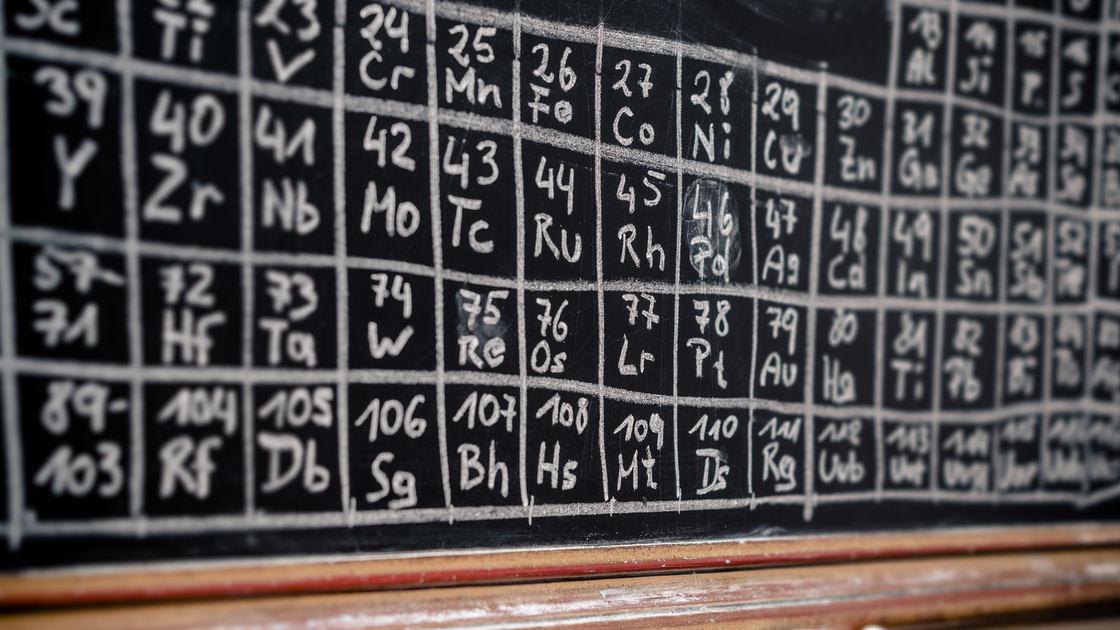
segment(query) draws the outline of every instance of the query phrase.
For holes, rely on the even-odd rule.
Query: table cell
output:
[[[676,61],[673,57],[604,47],[602,51],[601,132],[602,141],[612,145],[649,151],[674,158],[677,152],[675,126],[676,85]]]
[[[1100,238],[1097,263],[1097,297],[1115,300],[1120,299],[1120,221],[1102,221],[1098,226],[1098,231]]]
[[[896,104],[893,153],[896,164],[892,179],[892,192],[896,194],[918,195],[935,197],[940,195],[943,186],[942,165],[942,150],[943,110],[942,106],[898,100]]]
[[[951,154],[951,194],[956,197],[969,198],[995,198],[1001,196],[1003,173],[1002,163],[1003,143],[1003,119],[977,110],[955,107],[952,111]]]
[[[899,87],[940,92],[944,91],[946,76],[947,32],[949,28],[949,20],[946,12],[927,8],[903,6],[901,10],[901,38],[897,52],[898,60],[898,75],[896,82]]]
[[[886,326],[883,351],[885,356],[883,379],[883,406],[894,409],[919,411],[931,409],[932,381],[935,369],[933,362],[933,348],[936,335],[937,318],[934,312],[902,310],[891,310],[886,312]]]
[[[89,362],[126,363],[130,356],[127,309],[127,276],[123,256],[98,252],[90,249],[43,245],[16,244],[12,247],[13,277],[15,293],[15,336],[19,355]]]
[[[1011,132],[1011,162],[1009,167],[1005,189],[1008,197],[1030,199],[1042,201],[1048,198],[1049,140],[1049,130],[1047,126],[1013,121]]]
[[[679,341],[677,378],[679,395],[705,397],[747,397],[750,391],[751,339],[755,332],[753,317],[754,300],[745,298],[696,295],[682,295],[680,302]]]
[[[957,22],[955,83],[954,89],[955,95],[984,101],[1003,107],[1007,48],[1006,35],[1006,21],[967,15],[958,15]]]
[[[753,284],[754,274],[750,235],[743,223],[744,216],[750,217],[751,190],[745,186],[730,185],[717,180],[687,178],[681,213],[681,283]]]
[[[251,30],[253,74],[259,78],[284,84],[299,85],[325,89],[332,88],[333,35],[331,27],[334,23],[334,6],[331,2],[309,3],[290,3],[285,0],[253,0]]]
[[[239,159],[237,101],[235,95],[142,81],[136,81],[137,150],[140,213],[140,235],[144,239],[238,250],[241,244],[240,171],[244,166]]]
[[[674,266],[676,259],[675,245],[677,238],[676,180],[670,172],[638,166],[602,161],[602,202],[603,278],[608,279],[632,279],[673,281],[675,277]]]
[[[888,494],[893,490],[911,492],[929,490],[934,478],[932,472],[935,428],[932,422],[899,420],[883,420],[883,440],[884,462],[883,489]]]
[[[1046,303],[1048,296],[1046,281],[1048,252],[1046,243],[1047,217],[1043,212],[1010,211],[1009,218],[1008,251],[1006,264],[1007,292],[1007,302]]]
[[[1056,225],[1055,234],[1054,273],[1052,290],[1055,303],[1084,303],[1089,290],[1088,285],[1089,252],[1091,227],[1087,221],[1057,216],[1053,219]]]
[[[1091,22],[1100,20],[1101,16],[1102,3],[1101,0],[1061,0],[1061,13],[1066,16],[1077,18]]]
[[[349,269],[348,274],[348,306],[350,339],[349,367],[353,369],[393,369],[434,370],[436,365],[435,340],[435,307],[434,284],[432,278],[367,269]]]
[[[1099,204],[1103,207],[1113,209],[1120,208],[1120,127],[1107,125],[1101,127],[1101,140],[1103,145],[1101,160],[1101,187]]]
[[[995,377],[997,334],[997,317],[962,313],[946,313],[944,317],[944,344],[942,350],[942,409],[950,410],[991,408],[994,401]]]
[[[1098,311],[1096,315],[1096,329],[1092,339],[1093,345],[1092,365],[1089,375],[1089,388],[1094,399],[1109,402],[1120,402],[1120,314]]]
[[[144,350],[144,362],[149,365],[182,365],[200,367],[212,365],[233,366],[242,364],[242,323],[243,302],[242,273],[240,266],[144,257],[141,262],[142,311]]]
[[[348,0],[345,51],[345,72],[344,85],[347,94],[375,97],[418,104],[427,103],[427,77],[425,17],[422,13],[412,13],[400,8],[366,0]]]
[[[255,275],[255,296],[256,313],[253,343],[255,365],[273,367],[330,369],[336,366],[336,319],[335,270],[331,268],[299,268],[271,266],[257,267]]]
[[[858,93],[830,88],[828,96],[827,123],[828,136],[826,146],[825,182],[830,185],[869,191],[880,191],[882,184],[884,116],[885,105],[883,100]]]
[[[296,386],[274,385],[261,385],[253,387],[253,400],[255,407],[254,435],[255,489],[256,509],[269,513],[340,511],[341,507],[339,484],[338,428],[335,422],[337,414],[335,387],[330,385]]]
[[[609,386],[628,390],[659,394],[671,393],[674,370],[672,356],[667,350],[673,346],[674,304],[673,295],[637,292],[604,292],[604,382]]]
[[[1120,416],[1092,415],[1087,432],[1086,455],[1088,474],[1091,491],[1116,486],[1120,479]]]
[[[26,37],[79,48],[100,50],[106,52],[116,52],[119,46],[119,36],[117,31],[118,17],[116,11],[94,2],[25,2],[7,2],[4,8],[5,32],[9,36]]]
[[[332,170],[333,160],[330,111],[325,109],[273,101],[258,100],[252,105],[255,112],[253,162],[255,211],[253,245],[258,250],[330,254],[334,252],[334,203]]]
[[[521,38],[522,62],[521,68],[522,122],[566,132],[583,138],[594,139],[593,125],[596,46],[589,44],[570,42],[523,33]]]
[[[402,120],[376,114],[348,113],[346,117],[346,218],[347,252],[348,256],[398,260],[428,265],[432,263],[433,250],[429,187],[428,128],[424,122]]]
[[[1071,492],[1081,492],[1087,489],[1088,481],[1085,452],[1088,435],[1088,418],[1084,413],[1050,413],[1043,430],[1041,450],[1042,463],[1041,476],[1044,489]]]
[[[231,52],[238,50],[238,4],[205,0],[186,2],[166,2],[162,0],[138,0],[132,3],[131,25],[135,56],[145,59],[178,65],[193,69],[202,69],[236,75],[238,69],[238,55]]]
[[[349,423],[349,478],[352,495],[349,499],[349,509],[354,511],[375,510],[403,511],[412,508],[436,508],[445,506],[438,439],[436,396],[436,388],[408,385],[378,385],[350,384],[349,401],[352,419]]]
[[[1008,495],[1025,494],[1037,491],[1040,487],[1041,474],[1040,447],[1042,416],[1037,415],[1010,418],[998,422],[994,428],[994,466],[995,488],[999,493]]]
[[[744,170],[751,169],[751,113],[753,94],[753,78],[747,69],[682,58],[682,152],[685,158],[704,163],[725,165]]]
[[[1101,88],[1105,90],[1105,107],[1107,111],[1114,113],[1120,112],[1120,95],[1116,91],[1119,84],[1120,86],[1120,59],[1113,55],[1109,55],[1107,61],[1104,86]],[[1120,34],[1112,33],[1109,37],[1109,46],[1108,50],[1116,50],[1120,43]]]
[[[750,413],[747,409],[725,409],[680,407],[678,428],[681,500],[705,500],[740,499],[749,497],[750,457],[749,453]]]
[[[800,84],[777,77],[761,75],[757,78],[759,88],[757,122],[756,171],[763,174],[802,181],[814,181],[815,165],[817,118],[817,86]]]
[[[595,291],[526,291],[525,296],[526,334],[525,342],[530,376],[578,380],[588,383],[598,383],[598,297]]]
[[[517,294],[515,290],[486,286],[475,283],[445,281],[444,286],[444,362],[448,370],[478,371],[511,374],[518,374]]]
[[[515,388],[447,386],[447,453],[452,506],[472,506],[523,505],[528,501],[524,494],[526,488],[519,471],[520,440],[522,435],[520,399]]]
[[[814,474],[814,492],[824,494],[867,492],[875,490],[877,472],[876,453],[877,436],[874,422],[860,417],[839,419],[817,416],[814,421],[815,435],[814,454],[816,460]]]
[[[517,236],[516,208],[512,141],[508,136],[441,127],[440,138],[442,171],[440,193],[443,258],[446,267],[470,273],[509,277],[517,277],[516,248]]]
[[[219,385],[212,383],[145,384],[144,391],[145,404],[144,457],[146,475],[144,513],[153,516],[198,516],[218,514],[239,514],[245,511],[245,455],[242,420],[242,388],[238,385]]]
[[[512,74],[513,38],[511,31],[493,26],[463,23],[441,18],[436,18],[436,55],[438,96],[439,106],[482,115],[512,119]]]
[[[1060,33],[1059,64],[1058,109],[1059,113],[1082,114],[1092,114],[1097,107],[1096,88],[1098,48],[1098,36],[1080,31],[1063,30]]]
[[[1004,405],[1025,401],[1038,401],[1042,399],[1043,389],[1042,377],[1043,373],[1045,326],[1043,317],[1022,314],[1004,315],[1005,339],[1003,365],[1004,382],[1002,390],[1002,401]]]
[[[596,503],[604,500],[604,489],[602,481],[602,466],[599,454],[599,403],[597,397],[574,393],[532,388],[528,393],[528,409],[526,447],[526,457],[528,461],[527,480],[531,503],[539,506],[547,504],[560,505],[582,503]]]
[[[608,492],[612,501],[624,502],[637,501],[668,501],[678,498],[677,489],[678,482],[672,435],[674,430],[673,411],[670,406],[645,405],[607,399],[605,403],[604,447],[606,467],[604,475]]]
[[[121,89],[118,77],[97,69],[58,63],[41,63],[14,57],[7,57],[8,116],[11,222],[16,225],[40,226],[115,236],[124,235],[123,185],[121,159]]]
[[[805,345],[806,311],[805,307],[759,300],[757,308],[758,318],[756,337],[756,352],[754,386],[755,398],[793,402],[803,402],[805,388],[803,378],[806,358]]]
[[[938,461],[940,470],[937,485],[943,492],[951,494],[978,494],[987,495],[993,492],[995,486],[992,467],[993,435],[994,428],[991,424],[959,423],[942,423],[939,427]]]
[[[762,498],[796,497],[805,493],[806,475],[812,474],[812,470],[806,471],[804,437],[806,429],[804,416],[779,413],[756,409],[752,412],[750,426],[752,470],[751,468],[753,495]]]
[[[1001,247],[1002,219],[1000,212],[968,211],[952,211],[949,217],[949,224],[946,286],[949,297],[975,301],[995,301],[1001,293],[999,268]]]
[[[596,276],[596,216],[594,159],[589,156],[541,144],[522,142],[522,174],[524,185],[524,238],[526,253],[525,274],[527,278],[547,280],[594,280]]]
[[[1011,95],[1011,103],[1015,111],[1033,114],[1045,115],[1051,111],[1053,36],[1053,28],[1044,22],[1017,21],[1015,25],[1015,48],[1013,56],[1013,91]]]
[[[1053,195],[1055,201],[1079,208],[1087,208],[1091,201],[1093,185],[1092,179],[1094,152],[1094,127],[1069,123],[1063,123],[1056,126],[1055,130],[1058,142],[1056,161],[1056,174]]]
[[[790,195],[780,195],[762,190],[756,190],[757,200],[754,206],[755,235],[758,249],[758,284],[799,292],[808,292],[811,260],[810,247],[813,221],[812,200]]]
[[[881,211],[878,207],[849,204],[830,203],[823,206],[829,229],[827,235],[822,235],[822,246],[819,258],[821,282],[819,288],[820,293],[827,294],[877,295],[878,291],[878,272],[879,264]]]
[[[839,406],[855,404],[870,406],[874,404],[874,387],[877,377],[874,363],[868,361],[868,355],[874,353],[876,342],[876,311],[839,309],[817,309],[816,352],[820,358],[818,364],[820,370],[816,378],[818,388],[813,400],[821,404]]]
[[[935,210],[915,210],[891,209],[888,228],[886,294],[901,297],[909,297],[923,300],[937,297],[939,284],[940,233],[941,215]]]
[[[1091,334],[1084,316],[1073,314],[1054,315],[1051,344],[1051,352],[1053,356],[1051,390],[1051,397],[1059,399],[1079,399],[1085,394],[1086,376],[1084,368]]]
[[[18,378],[19,398],[22,409],[20,421],[21,449],[24,465],[25,519],[40,521],[124,517],[129,513],[132,452],[130,413],[133,406],[128,383],[124,382],[61,377],[54,378],[22,376]]]

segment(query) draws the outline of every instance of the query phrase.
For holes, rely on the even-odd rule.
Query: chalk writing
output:
[[[699,5],[680,8],[663,27],[623,27],[614,13],[555,22],[537,4],[385,0],[130,0],[105,9],[87,0],[22,0],[5,4],[0,116],[0,358],[2,509],[10,565],[33,564],[44,541],[99,539],[123,558],[180,553],[169,541],[190,535],[205,555],[285,541],[291,551],[431,546],[461,534],[461,544],[514,544],[681,536],[822,523],[838,529],[1003,521],[989,507],[1013,502],[1039,521],[1109,515],[1120,485],[1120,26],[1094,2],[1063,3],[1057,8],[901,0],[845,54],[818,65],[715,39]]]

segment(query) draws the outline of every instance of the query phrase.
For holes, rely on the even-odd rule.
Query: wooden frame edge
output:
[[[780,628],[861,628],[870,623],[890,626],[913,624],[928,625],[1120,602],[1120,546],[1111,548],[874,561],[804,567],[785,567],[678,575],[662,575],[541,583],[417,589],[400,592],[342,593],[158,604],[35,612],[0,616],[0,627],[45,629],[81,627],[86,630],[145,628],[238,628],[248,630],[281,627],[367,628],[427,628],[470,625],[501,628],[599,628],[710,627],[773,630]]]
[[[135,601],[419,588],[443,585],[483,584],[723,570],[936,556],[1120,546],[1120,524],[1006,528],[967,528],[920,533],[906,532],[770,538],[747,538],[708,542],[657,543],[517,550],[474,550],[447,552],[364,554],[356,557],[290,557],[204,562],[166,562],[160,564],[57,569],[14,573],[0,576],[0,608],[62,606]]]

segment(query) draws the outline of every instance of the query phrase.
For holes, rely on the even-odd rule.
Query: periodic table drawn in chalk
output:
[[[1115,520],[1120,481],[1120,13],[1113,2],[991,3],[974,0],[902,0],[885,4],[882,80],[832,72],[826,63],[786,63],[747,43],[725,49],[678,36],[537,17],[527,4],[501,8],[443,1],[118,0],[111,11],[92,3],[4,0],[0,50],[0,399],[6,568],[150,558],[681,539],[773,531],[814,533]],[[701,14],[674,5],[676,26]]]

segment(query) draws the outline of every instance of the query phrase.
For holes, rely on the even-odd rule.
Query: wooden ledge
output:
[[[704,571],[952,555],[1120,546],[1120,525],[1083,525],[1043,528],[964,529],[933,532],[738,540],[734,541],[653,545],[611,546],[515,551],[372,555],[360,558],[264,559],[239,562],[183,563],[28,572],[0,576],[0,607],[61,606],[134,601],[417,588],[445,585],[480,584]]]
[[[0,616],[0,627],[43,630],[80,627],[86,630],[149,628],[235,628],[250,630],[281,627],[358,628],[428,628],[471,625],[506,628],[539,628],[551,626],[603,628],[693,627],[770,629],[785,628],[861,628],[869,624],[894,625],[927,624],[1120,601],[1120,547],[1103,549],[865,562],[858,563],[543,583],[412,590],[396,592],[309,595],[188,603],[172,603]]]

